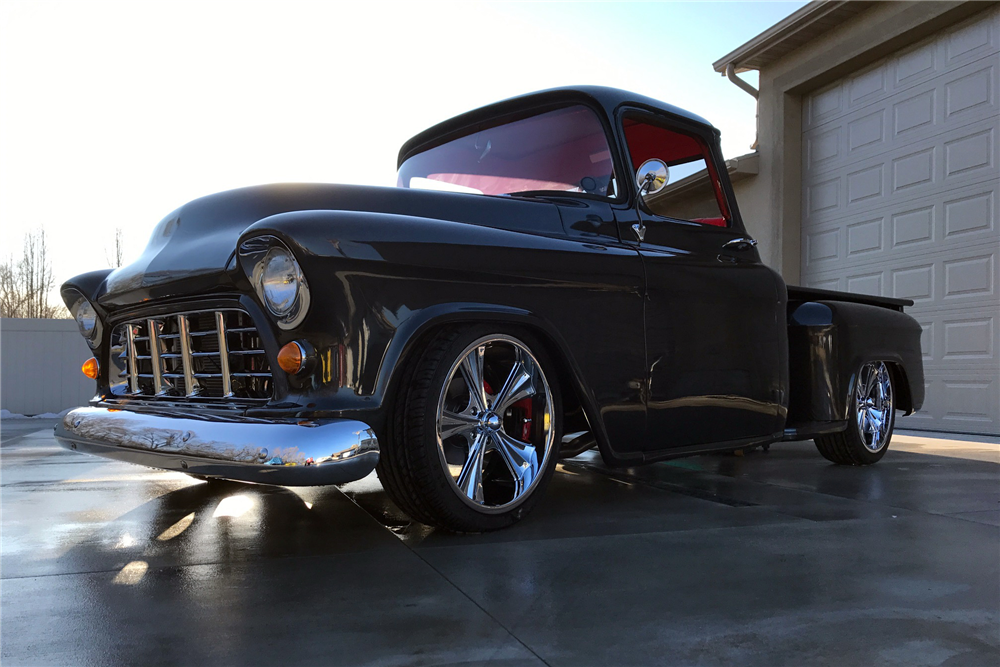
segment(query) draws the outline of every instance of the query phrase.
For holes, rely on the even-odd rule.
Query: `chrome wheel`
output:
[[[440,458],[453,489],[464,502],[481,512],[495,513],[509,510],[527,498],[538,484],[550,456],[554,456],[554,431],[552,427],[552,393],[539,363],[522,342],[510,336],[494,335],[476,340],[463,351],[449,370],[438,403],[436,422],[437,442]]]
[[[867,449],[873,452],[878,452],[887,444],[891,427],[893,414],[893,400],[891,379],[888,369],[884,362],[871,362],[863,365],[859,373],[855,391],[856,425],[862,442]]]

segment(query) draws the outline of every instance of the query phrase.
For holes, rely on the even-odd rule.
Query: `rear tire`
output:
[[[430,339],[423,350],[416,351],[404,368],[377,470],[384,489],[400,509],[419,522],[459,532],[483,532],[507,527],[526,515],[541,498],[557,463],[561,433],[561,398],[553,367],[539,341],[526,332],[501,330],[495,325],[478,325],[469,327],[443,329]]]
[[[864,363],[859,370],[852,395],[848,428],[841,432],[817,437],[814,442],[822,456],[833,463],[845,465],[868,465],[878,462],[887,451],[894,427],[895,412],[894,403],[895,389],[891,373],[883,361]]]

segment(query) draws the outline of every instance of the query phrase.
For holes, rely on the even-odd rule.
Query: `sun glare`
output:
[[[143,578],[148,569],[148,564],[144,561],[132,561],[124,566],[120,572],[116,576],[113,581],[114,584],[125,585],[134,585],[140,582]]]
[[[222,500],[213,514],[213,517],[240,517],[252,508],[255,503],[254,499],[250,496],[241,494],[228,497]]]
[[[190,525],[195,517],[195,513],[190,513],[179,520],[161,533],[157,538],[158,541],[167,541],[176,537],[185,531]]]

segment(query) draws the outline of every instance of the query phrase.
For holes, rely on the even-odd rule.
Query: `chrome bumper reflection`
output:
[[[65,447],[78,451],[156,468],[248,482],[288,486],[305,486],[339,484],[362,478],[374,469],[379,457],[378,442],[371,428],[362,422],[350,420],[326,420],[306,422],[214,421],[86,407],[70,411],[55,428],[55,435]]]

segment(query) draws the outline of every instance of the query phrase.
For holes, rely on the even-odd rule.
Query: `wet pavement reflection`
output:
[[[20,421],[2,425],[2,617],[0,657],[5,665],[315,664],[372,665],[474,664],[625,665],[676,664],[998,664],[1000,638],[1000,446],[940,447],[905,442],[869,469],[836,467],[819,457],[810,443],[781,445],[740,456],[705,456],[631,469],[608,470],[593,452],[560,463],[548,494],[532,515],[510,530],[481,535],[454,535],[412,522],[389,502],[374,475],[342,487],[293,489],[211,482],[89,457],[60,449],[51,436],[51,423]]]

